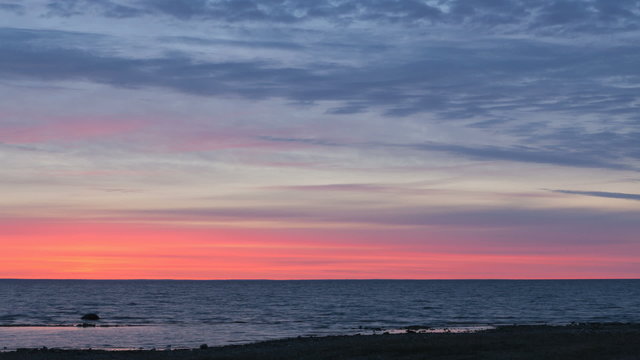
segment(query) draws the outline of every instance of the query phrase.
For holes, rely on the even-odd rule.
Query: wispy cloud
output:
[[[129,119],[123,120],[119,119],[77,118],[69,118],[62,119],[51,119],[43,124],[38,124],[26,125],[18,124],[4,125],[0,123],[0,142],[11,144],[29,144],[53,141],[77,141],[101,138],[106,138],[118,135],[126,134],[144,127],[145,120],[137,119]]]
[[[327,191],[350,192],[384,192],[401,190],[401,188],[379,184],[369,184],[349,183],[344,184],[335,184],[313,185],[300,185],[284,186],[270,187],[273,189],[307,191]]]
[[[470,229],[515,228],[530,228],[544,226],[559,228],[569,228],[577,226],[590,227],[594,226],[605,227],[617,226],[621,229],[637,228],[640,212],[622,211],[615,212],[590,209],[534,209],[499,207],[470,207],[464,210],[445,207],[397,206],[382,206],[370,204],[365,209],[361,206],[343,206],[339,209],[329,206],[310,205],[286,206],[259,206],[243,207],[142,209],[138,210],[105,212],[103,219],[110,220],[136,219],[140,221],[161,222],[183,222],[198,221],[239,223],[268,222],[278,223],[285,227],[287,223],[312,224],[319,226],[326,224],[346,224],[367,226],[445,227],[453,226]]]
[[[320,193],[327,192],[333,192],[371,194],[382,194],[405,195],[415,196],[416,195],[437,194],[448,193],[444,190],[422,188],[413,184],[395,184],[373,183],[344,183],[340,184],[329,184],[307,185],[273,186],[264,188],[270,190],[295,191],[306,192],[316,192]]]
[[[211,38],[188,36],[163,36],[158,38],[157,40],[179,44],[189,44],[211,46],[219,45],[253,49],[258,48],[276,49],[289,50],[304,50],[305,46],[294,42],[258,40],[237,40],[229,39]]]
[[[270,141],[303,144],[313,146],[348,147],[361,148],[374,148],[392,150],[415,150],[429,152],[441,152],[480,161],[505,161],[553,165],[570,167],[587,168],[596,168],[639,171],[635,165],[610,160],[616,158],[620,155],[615,153],[615,148],[597,152],[585,151],[576,143],[564,145],[568,147],[573,146],[575,150],[571,151],[564,148],[551,148],[516,145],[510,146],[478,146],[436,143],[412,143],[400,144],[377,142],[350,142],[325,139],[262,137],[261,139]],[[623,152],[629,147],[622,147]],[[628,154],[635,158],[634,154]]]
[[[638,170],[634,166],[618,162],[612,161],[604,154],[599,154],[587,153],[576,151],[572,153],[562,150],[553,150],[521,146],[504,147],[492,146],[470,146],[446,144],[420,144],[407,146],[416,149],[430,151],[438,151],[480,160],[495,160],[519,162],[556,165],[563,166],[593,168],[601,168],[621,170]]]
[[[564,190],[548,190],[553,192],[567,194],[588,196],[608,198],[619,199],[636,200],[640,200],[640,194],[621,193],[615,192],[591,191]]]

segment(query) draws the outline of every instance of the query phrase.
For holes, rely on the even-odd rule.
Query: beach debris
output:
[[[412,325],[406,327],[405,330],[406,333],[422,333],[429,332],[430,330],[434,330],[430,327],[425,325]]]
[[[204,343],[206,344],[201,344],[199,347],[200,350],[205,350],[209,348],[208,344]]]
[[[424,325],[410,325],[412,326],[407,326],[406,329],[411,330],[417,331],[420,330],[427,330],[431,329],[431,327]]]
[[[90,320],[95,321],[100,320],[100,318],[97,314],[93,313],[87,313],[81,317],[81,320]]]

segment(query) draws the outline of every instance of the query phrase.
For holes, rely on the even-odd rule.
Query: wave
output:
[[[125,327],[135,327],[148,326],[150,325],[138,324],[92,324],[88,323],[66,324],[39,324],[0,324],[0,328],[43,328],[41,327],[50,328],[71,328],[75,327],[84,328],[102,328]]]

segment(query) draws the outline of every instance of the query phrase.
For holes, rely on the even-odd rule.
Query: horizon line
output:
[[[430,279],[416,278],[333,278],[307,279],[303,278],[281,279],[258,278],[254,279],[175,279],[167,278],[130,278],[124,279],[112,278],[103,279],[81,278],[0,278],[0,281],[5,280],[24,280],[71,281],[204,281],[295,281],[529,281],[580,280],[640,280],[640,277],[631,277],[627,278],[434,278]]]

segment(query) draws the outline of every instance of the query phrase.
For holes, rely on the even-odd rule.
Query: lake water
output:
[[[0,280],[0,350],[25,347],[92,348],[171,348],[197,347],[201,344],[222,345],[288,337],[339,334],[372,333],[379,329],[394,330],[416,325],[435,328],[473,329],[478,327],[511,324],[566,324],[572,322],[640,322],[640,280],[357,280],[287,281],[134,281],[54,280]],[[102,318],[92,327],[77,327],[84,313],[97,313]]]

